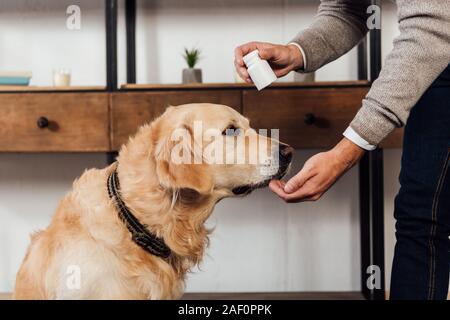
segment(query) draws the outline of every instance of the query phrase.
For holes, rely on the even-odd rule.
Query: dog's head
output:
[[[166,112],[150,124],[141,127],[138,133],[120,150],[118,171],[122,196],[127,205],[150,230],[164,239],[171,249],[181,257],[189,257],[187,267],[182,262],[178,265],[180,270],[184,270],[201,260],[207,241],[208,231],[204,225],[216,202],[225,197],[244,195],[257,188],[266,186],[272,178],[281,178],[286,172],[292,159],[292,148],[279,142],[273,136],[260,135],[250,128],[248,120],[230,107],[212,104],[190,104],[167,108]]]
[[[232,108],[223,105],[209,104],[188,104],[175,107],[169,107],[164,114],[153,123],[151,128],[152,150],[151,156],[156,162],[156,174],[160,183],[164,188],[177,190],[184,189],[189,189],[203,195],[216,195],[220,198],[229,196],[246,194],[257,188],[267,186],[271,179],[280,178],[285,174],[290,164],[292,156],[292,148],[273,138],[258,134],[250,126],[248,120]]]

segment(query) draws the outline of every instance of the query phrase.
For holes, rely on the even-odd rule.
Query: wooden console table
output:
[[[0,152],[117,152],[129,136],[134,134],[139,126],[150,121],[164,112],[166,106],[197,102],[208,102],[229,105],[250,119],[252,127],[259,129],[280,129],[280,140],[289,144],[298,149],[309,148],[331,148],[342,138],[342,133],[357,111],[363,98],[367,92],[369,85],[365,80],[353,82],[277,83],[262,92],[256,91],[253,86],[244,84],[161,85],[124,85],[121,91],[105,92],[98,88],[65,88],[55,92],[50,88],[31,88],[27,91],[1,91],[0,96]],[[401,147],[401,130],[397,130],[384,142],[383,147]]]

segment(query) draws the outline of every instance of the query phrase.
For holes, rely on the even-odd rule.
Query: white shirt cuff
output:
[[[298,43],[294,42],[291,42],[287,44],[289,45],[293,45],[297,47],[300,51],[302,55],[303,61],[303,68],[301,69],[306,69],[307,62],[306,61],[306,56],[304,51],[300,45]]]
[[[355,131],[349,126],[344,132],[343,135],[345,137],[360,147],[366,150],[370,151],[376,149],[376,146],[369,143],[364,139]]]

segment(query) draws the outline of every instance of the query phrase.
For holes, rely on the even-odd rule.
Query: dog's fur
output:
[[[204,225],[214,206],[220,199],[234,195],[232,189],[243,185],[258,186],[265,185],[270,177],[261,174],[260,169],[268,163],[254,165],[184,164],[175,165],[170,160],[170,153],[174,146],[170,138],[174,129],[185,128],[191,132],[194,120],[202,121],[204,131],[209,128],[225,129],[230,126],[249,130],[249,122],[236,111],[226,106],[207,104],[193,104],[168,108],[163,115],[150,124],[141,127],[137,134],[120,150],[117,167],[122,197],[135,216],[155,234],[163,238],[174,254],[169,262],[149,254],[132,241],[128,230],[118,216],[115,204],[108,196],[106,181],[116,164],[100,170],[96,169],[87,170],[73,185],[73,189],[61,202],[48,228],[34,234],[22,265],[17,275],[14,298],[19,299],[171,299],[180,297],[183,291],[185,274],[200,262],[208,242],[208,231]],[[80,288],[70,286],[71,277],[80,270]],[[230,144],[233,137],[223,136],[226,144]],[[246,151],[235,146],[232,152],[241,153]],[[270,148],[269,167],[272,154]]]

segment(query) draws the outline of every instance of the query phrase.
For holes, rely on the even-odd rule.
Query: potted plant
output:
[[[196,48],[189,49],[185,48],[183,56],[188,66],[188,68],[183,69],[182,76],[182,83],[186,84],[191,83],[202,83],[202,70],[195,67],[198,62],[200,58],[200,50]]]

